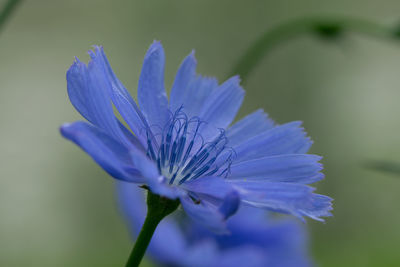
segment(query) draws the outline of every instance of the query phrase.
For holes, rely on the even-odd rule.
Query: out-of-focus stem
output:
[[[18,5],[18,4],[22,2],[22,0],[8,0],[3,7],[0,12],[0,31],[2,30],[5,24],[10,17],[10,16],[15,10]]]
[[[396,33],[392,28],[383,26],[379,24],[363,19],[349,18],[344,17],[340,18],[309,17],[298,19],[281,24],[268,30],[259,38],[251,44],[244,54],[239,59],[237,63],[229,73],[229,76],[238,75],[241,77],[243,83],[247,80],[250,73],[271,49],[286,42],[303,35],[312,34],[320,36],[326,39],[333,39],[342,34],[350,32],[357,33],[371,37],[381,39],[394,39]]]

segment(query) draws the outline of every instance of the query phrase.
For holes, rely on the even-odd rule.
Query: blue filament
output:
[[[155,139],[150,138],[151,134],[147,134],[147,156],[156,162],[160,173],[169,180],[169,184],[181,184],[187,181],[193,180],[203,176],[217,175],[220,176],[227,175],[232,161],[232,152],[228,157],[223,157],[218,161],[218,157],[231,149],[227,147],[228,141],[223,130],[210,142],[205,143],[201,134],[201,127],[204,123],[198,117],[188,118],[180,107],[175,113],[173,113],[170,120],[161,132],[160,136],[158,140],[159,144],[152,144]]]

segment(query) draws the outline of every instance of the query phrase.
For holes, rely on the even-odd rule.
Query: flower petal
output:
[[[222,199],[231,192],[235,190],[234,189],[231,184],[224,179],[220,177],[209,176],[207,177],[201,177],[197,179],[188,181],[181,185],[182,188],[188,191],[194,192],[198,194],[203,194],[212,196],[216,198]]]
[[[162,46],[160,42],[155,41],[148,50],[144,60],[138,86],[138,100],[140,107],[150,126],[156,125],[163,128],[169,118],[168,101],[164,86],[164,70],[165,58]]]
[[[198,197],[200,202],[208,202],[207,205],[213,206],[217,209],[219,213],[223,215],[223,219],[226,219],[234,214],[238,210],[240,203],[240,199],[239,195],[230,183],[219,177],[202,177],[195,180],[189,181],[182,184],[181,187],[186,190],[192,193],[197,197]]]
[[[177,72],[171,91],[170,98],[170,108],[173,112],[177,110],[182,106],[186,106],[187,102],[187,98],[191,96],[190,91],[190,86],[193,81],[196,77],[196,67],[197,63],[194,55],[194,51],[188,55],[183,61]]]
[[[116,185],[117,194],[119,207],[120,207],[127,222],[128,222],[129,228],[133,235],[138,235],[145,219],[146,213],[146,203],[145,198],[144,189],[140,188],[137,184],[118,181]]]
[[[204,239],[196,242],[191,242],[187,248],[184,256],[177,260],[175,264],[171,264],[170,266],[174,266],[191,267],[191,266],[198,267],[219,267],[218,265],[214,265],[219,257],[219,249],[217,245],[213,239]]]
[[[249,245],[261,249],[265,256],[262,266],[273,266],[277,267],[284,266],[302,267],[311,266],[309,259],[308,260],[306,250],[307,244],[306,231],[302,225],[296,221],[288,218],[282,219],[283,218],[275,219],[272,217],[268,218],[263,210],[263,217],[259,217],[259,209],[246,206],[242,206],[238,213],[233,218],[228,221],[228,228],[231,230],[232,234],[228,236],[216,237],[221,248],[226,248],[237,247],[244,248]]]
[[[314,188],[305,185],[299,184],[279,182],[251,181],[244,182],[232,180],[231,182],[238,191],[243,202],[249,205],[270,210],[277,211],[294,215],[300,218],[307,216],[314,219],[322,221],[321,216],[331,216],[329,211],[332,209],[331,204],[332,199],[326,196],[316,194],[312,193]]]
[[[147,128],[148,124],[142,113],[139,109],[136,103],[132,98],[128,91],[115,75],[110,65],[102,47],[95,46],[95,53],[92,53],[92,60],[97,62],[97,64],[104,66],[105,73],[107,73],[111,85],[110,90],[110,96],[114,104],[121,115],[126,122],[134,133],[140,138],[142,143],[144,142],[143,129]]]
[[[78,111],[89,121],[96,126],[100,128],[117,140],[130,147],[131,143],[122,131],[119,123],[114,114],[109,95],[111,84],[102,64],[99,64],[95,57],[93,59],[93,53],[91,53],[92,59],[87,66],[78,60],[77,58],[73,64],[67,72],[67,84],[68,94],[71,102]]]
[[[85,122],[76,122],[74,123],[62,125],[60,129],[62,135],[66,138],[72,141],[82,148],[86,152],[108,173],[115,178],[130,182],[140,183],[145,180],[138,170],[132,167],[133,165],[130,156],[129,150],[124,146],[112,138],[102,130]]]
[[[182,63],[178,71],[172,88],[170,100],[170,107],[173,112],[182,107],[184,111],[189,118],[196,116],[218,128],[226,128],[233,120],[243,100],[244,92],[240,86],[238,77],[233,77],[218,87],[217,79],[211,78],[206,78],[195,74],[197,64],[194,55],[193,51]]]
[[[149,246],[149,252],[152,256],[152,257],[165,264],[173,266],[175,262],[176,263],[181,261],[182,257],[186,256],[188,244],[184,235],[178,224],[172,219],[167,217],[158,225],[154,235],[153,236]],[[168,245],[166,245],[166,241],[168,241]]]
[[[171,91],[170,102],[170,109],[174,112],[182,107],[188,118],[199,116],[203,106],[212,92],[218,88],[218,81],[214,78],[204,77],[200,75],[196,75],[196,67],[197,63],[193,52],[187,56],[182,63],[178,71]]]
[[[282,154],[303,154],[307,152],[311,146],[312,142],[309,137],[307,137],[302,126],[300,128],[301,122],[292,122],[275,127],[269,130],[251,138],[248,140],[238,145],[233,147],[236,154],[235,163],[246,160]]]
[[[226,137],[228,138],[230,146],[235,146],[249,139],[250,138],[255,136],[270,129],[274,126],[274,123],[262,109],[260,109],[248,115],[239,121],[234,124],[226,130]]]
[[[258,180],[273,182],[291,182],[307,184],[321,180],[324,176],[320,172],[322,169],[322,165],[318,161],[322,158],[318,156],[306,154],[286,154],[282,155],[259,158],[240,162],[231,166],[229,179]]]
[[[199,203],[195,203],[188,195],[180,197],[181,204],[187,215],[191,218],[196,222],[202,224],[214,232],[218,233],[223,234],[229,233],[226,228],[225,216],[213,205],[206,201],[202,201]]]
[[[141,153],[131,153],[132,163],[133,161],[134,166],[137,166],[137,168],[142,174],[142,175],[150,180],[154,180],[158,178],[160,175],[156,166],[153,161],[147,158],[145,154]]]
[[[212,93],[205,102],[203,106],[199,115],[200,118],[216,127],[225,129],[234,119],[240,107],[244,97],[244,91],[239,84],[240,80],[239,80],[238,76],[234,76],[226,81],[215,90],[214,89]]]
[[[94,112],[92,106],[94,103],[90,101],[91,97],[90,96],[89,80],[87,72],[88,72],[86,65],[80,61],[77,57],[74,62],[68,70],[66,75],[68,96],[72,104],[81,115],[94,124],[96,124],[95,117],[92,113]]]
[[[227,194],[224,198],[222,203],[219,207],[219,212],[223,214],[225,219],[226,219],[235,214],[237,211],[239,207],[240,203],[240,197],[237,191],[231,191],[231,192]]]
[[[211,266],[214,267],[228,267],[237,266],[256,267],[260,267],[271,266],[266,264],[267,260],[269,256],[263,248],[252,245],[243,245],[239,247],[233,247],[229,249],[222,250],[218,258]]]

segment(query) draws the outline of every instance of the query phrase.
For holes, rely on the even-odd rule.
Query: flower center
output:
[[[151,139],[148,133],[147,144],[148,142],[147,155],[156,162],[160,173],[169,180],[169,184],[174,184],[179,185],[187,181],[196,179],[202,176],[209,176],[213,175],[226,177],[229,172],[229,168],[232,162],[233,150],[227,146],[228,140],[226,137],[223,129],[211,129],[206,123],[201,121],[198,117],[193,117],[189,119],[181,109],[178,109],[167,124],[162,130],[160,134]],[[201,133],[207,133],[209,136],[206,141]],[[153,144],[156,142],[160,145]]]

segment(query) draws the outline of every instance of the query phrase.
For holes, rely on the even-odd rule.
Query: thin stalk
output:
[[[141,262],[149,244],[154,233],[159,223],[168,215],[177,209],[180,203],[179,200],[173,200],[154,194],[149,191],[147,198],[147,202],[148,210],[146,218],[136,242],[128,260],[126,267],[137,267]]]
[[[235,75],[240,75],[243,84],[247,80],[250,73],[271,49],[281,44],[303,35],[312,34],[320,36],[326,39],[333,39],[345,33],[350,32],[357,33],[371,37],[381,39],[395,39],[397,33],[392,28],[383,26],[367,20],[342,17],[335,18],[313,17],[303,18],[284,23],[267,30],[260,38],[253,42],[229,73],[229,77]]]
[[[0,12],[0,31],[1,31],[5,24],[5,23],[10,16],[16,8],[21,1],[22,3],[22,0],[8,0],[10,1],[6,2],[4,6]]]

